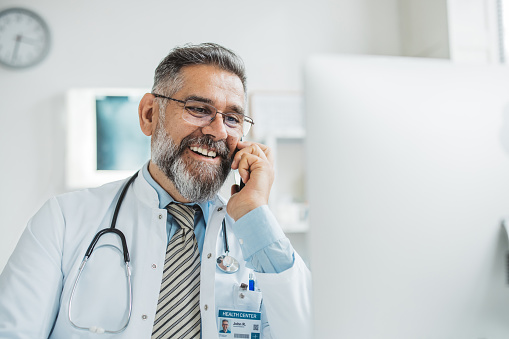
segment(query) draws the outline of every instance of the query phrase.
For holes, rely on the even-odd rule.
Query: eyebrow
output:
[[[190,100],[197,101],[209,104],[209,105],[213,106],[214,102],[211,99],[195,95],[190,95],[183,100],[185,101]],[[226,113],[237,113],[245,115],[245,113],[243,108],[237,105],[231,105],[227,107],[227,109]]]

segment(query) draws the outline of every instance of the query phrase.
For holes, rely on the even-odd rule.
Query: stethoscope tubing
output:
[[[133,296],[131,278],[131,271],[130,267],[129,262],[125,262],[125,269],[127,277],[128,282],[129,296],[129,307],[128,318],[124,326],[117,330],[108,330],[100,328],[98,332],[97,327],[89,327],[85,327],[79,326],[73,322],[71,314],[72,310],[72,303],[77,285],[84,268],[88,259],[89,258],[85,258],[80,265],[79,271],[76,279],[74,283],[69,301],[68,312],[68,317],[70,322],[75,328],[83,330],[87,330],[92,332],[100,333],[106,333],[117,334],[122,332],[126,329],[129,324],[131,318],[132,310],[132,304]],[[93,328],[97,330],[92,331]]]
[[[68,309],[68,318],[71,324],[76,328],[97,333],[106,333],[117,334],[125,330],[130,322],[132,311],[132,305],[133,295],[131,279],[130,259],[126,239],[123,233],[115,227],[120,208],[129,187],[138,175],[137,171],[128,181],[123,188],[117,202],[110,227],[99,231],[94,237],[88,248],[80,265],[78,273],[73,286],[69,300]],[[85,327],[79,326],[72,321],[72,303],[78,283],[87,262],[101,236],[107,233],[114,233],[119,236],[122,244],[122,252],[125,265],[125,269],[127,278],[129,298],[129,310],[127,320],[124,326],[117,330],[108,330],[96,327]]]
[[[225,219],[223,219],[222,224],[223,235],[224,241],[224,249],[226,253],[229,253],[229,248],[227,236],[226,231],[226,226]]]

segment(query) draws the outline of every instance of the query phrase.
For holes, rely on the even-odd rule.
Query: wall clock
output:
[[[50,45],[50,35],[48,27],[42,18],[35,13],[26,9],[20,8],[10,8],[0,12],[0,64],[12,68],[24,68],[32,66],[38,63],[44,59],[48,53]]]

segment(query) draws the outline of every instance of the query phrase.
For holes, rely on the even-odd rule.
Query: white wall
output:
[[[402,56],[419,57],[442,58],[449,58],[449,40],[448,17],[447,7],[450,0],[429,0],[425,1],[419,0],[399,0],[400,8],[401,50]]]
[[[499,41],[498,4],[498,0],[447,0],[450,51],[451,59],[458,62],[477,63],[483,64],[488,63],[497,63],[501,62]]]
[[[48,57],[42,64],[30,69],[15,71],[0,67],[0,113],[2,117],[0,127],[1,190],[0,199],[0,270],[2,270],[28,220],[48,197],[64,192],[65,122],[64,100],[66,89],[80,87],[150,87],[154,69],[170,48],[177,44],[211,41],[220,43],[238,52],[245,60],[248,71],[248,85],[250,90],[301,90],[301,69],[304,59],[312,53],[337,52],[398,55],[400,51],[399,39],[398,0],[326,0],[238,1],[228,0],[162,1],[148,0],[144,1],[98,0],[77,1],[57,0],[2,0],[0,10],[12,7],[25,7],[35,11],[46,20],[52,33],[53,45]]]

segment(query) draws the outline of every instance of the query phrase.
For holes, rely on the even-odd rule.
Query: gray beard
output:
[[[163,126],[158,125],[154,134],[152,142],[152,154],[151,159],[168,178],[174,185],[176,189],[187,201],[198,202],[210,200],[216,195],[224,183],[231,169],[231,164],[234,157],[228,157],[228,148],[225,140],[215,141],[207,136],[194,137],[188,136],[183,139],[179,146],[175,144],[173,140],[167,133]],[[217,156],[221,158],[221,163],[217,165],[196,161],[186,163],[182,156],[184,152],[192,144],[205,145],[216,150]]]

